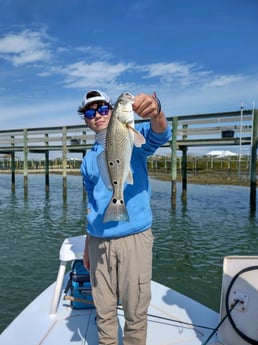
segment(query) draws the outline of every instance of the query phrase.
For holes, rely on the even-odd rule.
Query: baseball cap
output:
[[[107,104],[111,104],[110,98],[108,96],[105,92],[97,90],[91,90],[86,93],[83,98],[81,108],[86,108],[89,104],[94,102],[103,101],[107,103]]]

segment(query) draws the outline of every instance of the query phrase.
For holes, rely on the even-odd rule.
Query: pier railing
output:
[[[94,133],[84,125],[80,125],[76,126],[66,126],[54,127],[36,128],[5,130],[0,131],[0,153],[12,153],[13,151],[17,152],[27,150],[32,153],[43,153],[46,151],[62,151],[63,147],[72,152],[80,151],[84,151],[94,142]]]
[[[232,112],[174,116],[175,117],[168,117],[168,121],[172,126],[172,133],[176,143],[176,150],[181,149],[184,147],[222,145],[220,146],[239,145],[251,145],[254,110],[240,110]],[[93,144],[94,140],[94,133],[85,125],[79,125],[75,126],[62,126],[38,128],[33,128],[6,130],[0,130],[0,153],[9,153],[27,150],[32,153],[41,153],[47,151],[61,151],[64,145],[69,152],[83,152]],[[141,120],[136,120],[136,123],[141,122]],[[169,142],[164,146],[170,146]]]
[[[258,110],[245,110],[242,108],[238,111],[206,114],[184,115],[168,117],[168,121],[171,125],[172,129],[172,137],[171,141],[163,145],[171,149],[171,171],[172,191],[171,195],[172,205],[175,201],[177,172],[177,150],[182,150],[182,179],[183,189],[182,198],[186,198],[187,164],[187,151],[188,147],[206,146],[206,147],[219,146],[239,146],[239,155],[241,158],[241,147],[244,145],[250,145],[251,158],[250,169],[251,205],[255,205],[256,191],[256,167],[258,140]],[[82,157],[92,145],[94,141],[94,133],[85,125],[17,129],[0,131],[0,154],[7,154],[11,156],[12,176],[12,188],[14,188],[15,180],[15,152],[23,152],[24,189],[27,190],[28,162],[28,155],[31,153],[41,153],[45,154],[45,159],[46,189],[49,189],[49,152],[54,151],[58,151],[62,152],[62,166],[64,191],[66,188],[66,182],[67,154],[73,152],[82,153]],[[143,121],[136,119],[136,123]]]
[[[187,151],[188,147],[199,146],[239,146],[239,157],[241,158],[241,151],[242,145],[250,145],[251,158],[250,161],[250,202],[251,210],[255,212],[256,206],[256,175],[257,177],[256,167],[258,140],[258,110],[254,109],[245,111],[242,107],[239,111],[219,113],[204,114],[196,115],[180,116],[172,118],[172,124],[171,159],[171,180],[172,184],[171,193],[171,202],[174,206],[176,202],[176,181],[177,177],[176,162],[176,150],[179,149],[182,151],[182,199],[186,200],[187,182]]]
[[[177,127],[177,131],[176,140],[178,148],[186,146],[188,147],[195,146],[212,146],[245,145],[250,145],[251,143],[252,134],[253,110],[239,110],[241,111],[218,113],[180,116],[172,118],[173,129]]]
[[[212,146],[251,145],[252,141],[252,135],[254,110],[242,110],[235,112],[217,113],[194,115],[184,115],[172,117],[168,117],[168,121],[172,126],[172,134],[176,144],[176,150],[180,150],[185,147],[204,146]],[[10,153],[28,150],[27,151],[33,153],[43,153],[47,151],[62,151],[64,146],[69,152],[83,152],[89,148],[94,143],[94,134],[86,125],[78,125],[76,126],[66,126],[35,128],[31,128],[8,130],[0,130],[0,153]],[[170,146],[169,142],[163,146]],[[136,120],[136,123],[141,122],[141,120]]]

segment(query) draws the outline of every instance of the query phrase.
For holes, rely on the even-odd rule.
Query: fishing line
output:
[[[190,323],[179,320],[174,319],[160,316],[148,313],[147,316],[150,317],[156,318],[161,320],[173,322],[190,326],[206,329],[210,330],[214,330],[215,329],[207,326],[206,326]],[[123,310],[122,306],[118,306],[117,309],[122,310]]]

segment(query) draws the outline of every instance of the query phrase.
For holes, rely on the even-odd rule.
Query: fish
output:
[[[130,163],[134,145],[139,147],[145,143],[145,138],[134,127],[134,114],[132,106],[135,97],[130,92],[123,92],[118,98],[116,102],[106,131],[105,144],[105,149],[98,161],[101,176],[108,189],[113,190],[113,193],[110,201],[104,213],[103,222],[117,221],[128,222],[130,221],[124,200],[124,187],[126,183],[131,185],[134,183]]]

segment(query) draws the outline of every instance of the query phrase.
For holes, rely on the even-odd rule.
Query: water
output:
[[[249,213],[249,188],[233,186],[211,186],[188,184],[187,204],[181,203],[181,184],[178,183],[177,204],[175,211],[170,206],[170,183],[152,179],[152,205],[154,217],[153,232],[155,237],[153,265],[153,279],[179,291],[195,299],[216,310],[219,309],[223,256],[228,255],[257,255],[257,243],[258,223],[257,216]],[[29,175],[29,184],[28,195],[24,196],[23,175],[16,175],[16,193],[11,192],[11,175],[0,174],[0,286],[1,296],[0,319],[0,333],[13,318],[34,298],[55,279],[59,263],[58,258],[59,247],[65,237],[78,235],[85,233],[85,197],[83,193],[81,177],[69,175],[67,179],[67,197],[63,199],[62,182],[62,175],[50,175],[50,192],[45,194],[44,175]]]

